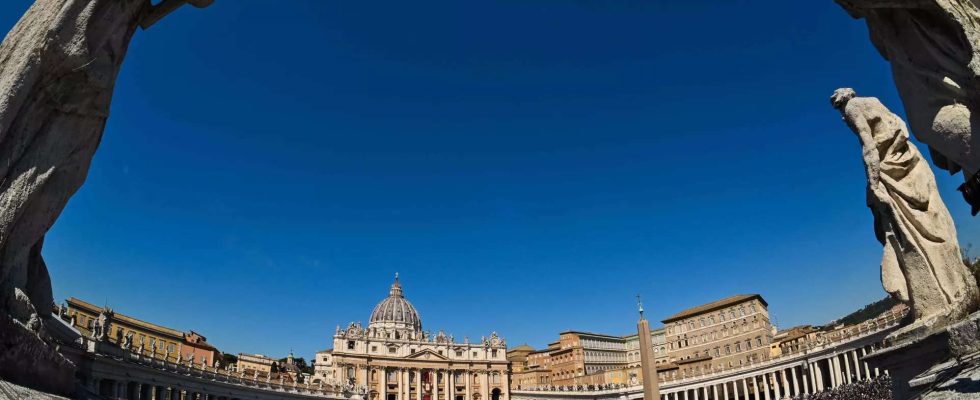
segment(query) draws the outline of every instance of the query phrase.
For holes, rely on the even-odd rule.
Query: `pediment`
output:
[[[430,360],[448,360],[448,358],[435,352],[430,349],[425,349],[409,355],[405,358],[409,359]]]

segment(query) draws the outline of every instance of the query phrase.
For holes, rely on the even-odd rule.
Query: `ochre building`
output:
[[[128,345],[131,350],[140,352],[144,355],[176,362],[178,358],[184,362],[193,359],[196,365],[204,364],[214,367],[214,362],[221,359],[221,352],[206,341],[205,337],[193,331],[185,332],[144,321],[115,311],[108,307],[100,307],[71,296],[60,309],[61,317],[86,336],[92,336],[101,318],[105,328],[105,341],[121,346]]]
[[[509,381],[506,342],[495,333],[474,342],[465,339],[460,343],[452,336],[440,331],[434,335],[422,329],[422,321],[414,307],[405,297],[397,276],[387,296],[373,309],[367,328],[358,323],[350,323],[345,329],[337,328],[333,341],[333,348],[316,354],[313,382],[337,383],[365,391],[367,400],[507,400],[509,396]]]
[[[697,375],[712,371],[721,370],[766,360],[770,357],[770,346],[774,333],[770,323],[766,301],[758,293],[733,296],[684,310],[667,318],[662,321],[666,330],[666,342],[669,361],[677,367],[675,373],[681,376]]]

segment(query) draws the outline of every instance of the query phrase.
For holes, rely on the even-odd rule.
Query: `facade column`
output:
[[[752,383],[753,391],[755,396],[755,400],[761,400],[759,388],[756,376],[752,375]]]
[[[728,384],[729,383],[725,382],[723,384],[722,382],[723,394],[723,398],[724,400],[728,400],[729,399]]]
[[[410,400],[409,391],[410,384],[409,375],[409,371],[406,367],[405,369],[401,369],[400,374],[399,396],[399,400]]]
[[[713,384],[712,387],[712,392],[713,396],[712,399],[714,400],[718,400],[718,395],[717,384]]]
[[[431,400],[438,400],[438,378],[439,370],[433,369],[430,373],[430,377],[431,393],[430,391]]]
[[[832,357],[827,359],[828,365],[828,373],[830,382],[829,383],[830,388],[837,388],[836,380],[836,376],[834,358]]]
[[[446,400],[454,400],[453,387],[454,389],[453,376],[454,375],[452,370],[447,370],[444,382],[444,387],[445,393],[444,395]]]
[[[509,396],[510,392],[510,374],[505,371],[501,371],[502,385],[502,389],[501,387],[502,394],[501,398],[506,400],[510,400]],[[449,399],[452,400],[454,399]]]
[[[417,369],[415,375],[416,400],[422,400],[422,396],[423,390],[421,378],[422,374],[422,369]]]
[[[481,388],[481,400],[489,400],[489,371],[483,371],[481,375],[482,375]]]
[[[741,379],[743,395],[743,400],[749,400],[748,383],[747,379]],[[737,384],[735,388],[736,392],[736,398],[737,396]]]
[[[464,400],[473,400],[472,398],[472,394],[471,385],[472,375],[469,370],[464,370],[465,382],[465,389],[466,399]]]
[[[380,371],[379,384],[378,390],[379,396],[379,400],[387,400],[387,368],[382,367]]]
[[[843,359],[842,359],[845,369],[845,377],[843,381],[847,384],[849,384],[853,382],[851,376],[851,372],[850,363],[848,359],[848,353],[844,353],[843,355]]]
[[[700,389],[696,387],[693,390],[693,400],[699,400],[699,393]]]

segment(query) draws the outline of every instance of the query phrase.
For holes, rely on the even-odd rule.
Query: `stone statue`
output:
[[[146,0],[36,0],[0,44],[0,161],[0,252],[0,378],[54,393],[67,394],[74,391],[74,367],[49,344],[54,341],[43,327],[54,304],[50,279],[42,254],[44,237],[71,197],[84,182],[94,153],[100,141],[108,115],[115,80],[137,26],[148,27],[184,3],[205,7],[211,0],[164,0],[154,4]],[[17,360],[35,360],[30,366]]]
[[[960,188],[973,207],[974,216],[980,209],[980,176],[976,175],[980,168],[980,134],[973,135],[974,130],[980,130],[980,48],[980,10],[974,0],[932,0],[910,1],[866,0],[836,0],[853,18],[865,18],[872,42],[883,57],[890,62],[895,83],[903,102],[912,132],[919,140],[928,145],[935,166],[954,174],[962,169],[968,183]]]
[[[922,155],[911,142],[904,122],[896,115],[890,112],[878,99],[857,97],[852,89],[845,88],[836,90],[831,98],[832,105],[840,111],[847,124],[857,135],[862,146],[867,181],[867,201],[874,217],[874,226],[877,239],[885,246],[880,269],[884,289],[894,297],[909,304],[914,322],[893,334],[893,338],[899,338],[907,334],[925,334],[964,317],[977,309],[979,292],[976,281],[962,260],[954,224],[937,190],[934,176]]]
[[[133,345],[133,340],[134,336],[132,332],[129,332],[124,336],[124,340],[121,346],[123,348],[127,350],[131,349]]]

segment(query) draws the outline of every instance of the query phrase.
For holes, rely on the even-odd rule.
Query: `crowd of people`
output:
[[[794,397],[793,400],[892,400],[891,381],[890,377],[885,374],[876,379],[868,381],[862,381],[841,386],[837,388],[818,393],[799,396]]]

